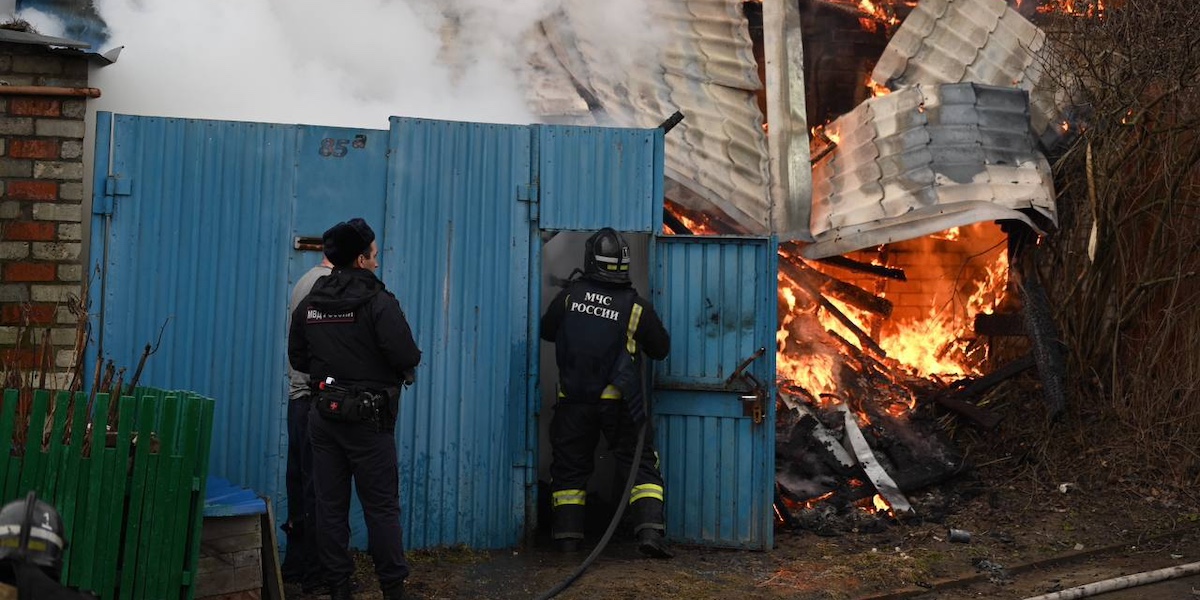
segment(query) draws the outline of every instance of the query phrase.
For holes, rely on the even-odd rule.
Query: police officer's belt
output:
[[[321,415],[330,420],[345,422],[376,421],[380,419],[382,414],[387,408],[387,395],[375,391],[332,385],[327,385],[317,390],[314,395],[316,408]]]

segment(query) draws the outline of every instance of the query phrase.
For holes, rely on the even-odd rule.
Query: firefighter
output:
[[[323,235],[324,253],[334,267],[330,274],[319,279],[291,316],[288,351],[291,367],[309,375],[314,388],[309,424],[316,503],[317,555],[335,600],[352,598],[354,563],[349,551],[350,486],[352,477],[363,508],[371,553],[385,600],[404,599],[404,582],[410,571],[403,550],[400,516],[397,452],[394,434],[401,384],[410,385],[421,355],[399,303],[376,276],[378,249],[373,231],[362,218],[336,224]]]
[[[0,508],[0,583],[16,586],[18,600],[94,600],[94,596],[72,590],[59,583],[66,546],[62,521],[56,509],[47,503],[38,499],[32,490],[25,499],[13,501]]]
[[[666,558],[673,556],[663,537],[663,482],[642,395],[642,354],[661,361],[670,351],[670,338],[652,304],[639,296],[629,280],[630,250],[620,233],[605,227],[586,240],[582,278],[573,278],[553,300],[541,320],[541,338],[554,343],[559,374],[558,397],[550,427],[552,450],[551,484],[553,515],[553,538],[558,551],[577,551],[584,535],[587,482],[593,470],[593,457],[600,435],[604,436],[616,459],[618,472],[629,472],[642,424],[646,423],[646,440],[629,502],[639,550],[649,557]]]

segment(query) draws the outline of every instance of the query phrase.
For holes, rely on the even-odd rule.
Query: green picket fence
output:
[[[0,407],[0,440],[12,440],[11,452],[0,463],[0,503],[22,498],[31,490],[58,509],[63,519],[68,544],[62,582],[96,594],[102,599],[193,599],[213,417],[214,401],[196,394],[143,388],[114,400],[106,394],[97,394],[89,417],[87,393],[35,391],[22,411],[19,391],[5,389]],[[110,410],[115,412],[115,427],[110,427]]]

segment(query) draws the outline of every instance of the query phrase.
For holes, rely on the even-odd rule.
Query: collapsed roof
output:
[[[685,207],[726,216],[737,229],[754,234],[793,232],[780,225],[780,214],[801,215],[808,227],[790,238],[816,242],[804,252],[815,259],[981,221],[1016,218],[1035,228],[1055,221],[1054,193],[1048,165],[1036,143],[1048,146],[1062,136],[1064,95],[1045,74],[1052,59],[1044,33],[1001,0],[922,0],[896,32],[876,66],[871,79],[896,91],[888,97],[869,100],[828,126],[845,134],[840,143],[818,148],[823,155],[812,170],[811,196],[807,179],[793,179],[777,165],[808,171],[808,148],[768,141],[757,93],[764,86],[741,2],[720,0],[647,0],[644,11],[660,27],[657,60],[615,61],[608,43],[586,37],[587,2],[570,0],[534,34],[530,103],[545,117],[636,127],[653,127],[677,109],[687,117],[666,139],[667,196]],[[775,76],[784,78],[782,95],[797,96],[788,86],[803,86],[803,71],[774,63],[802,60],[796,1],[781,3],[789,20],[775,41],[788,47],[767,50],[764,62],[769,92]],[[785,107],[770,125],[772,137],[791,130],[807,137],[803,107]]]

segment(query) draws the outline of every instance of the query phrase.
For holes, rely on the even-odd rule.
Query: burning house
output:
[[[1036,279],[1023,276],[1039,237],[1053,231],[1057,222],[1054,186],[1047,157],[1074,134],[1069,87],[1057,80],[1054,50],[1035,20],[1103,10],[1103,3],[1044,0],[804,0],[736,3],[717,0],[648,1],[659,61],[627,63],[608,55],[572,25],[584,17],[579,3],[568,2],[533,34],[529,102],[548,120],[651,128],[678,108],[687,118],[666,139],[666,225],[673,233],[777,235],[781,239],[779,281],[777,475],[780,517],[829,497],[901,513],[912,509],[904,495],[962,470],[962,458],[910,421],[919,405],[937,403],[976,425],[993,428],[999,418],[967,401],[998,381],[1037,365],[1050,414],[1063,410],[1061,359],[1043,293]],[[992,350],[997,336],[1025,336],[1027,349],[1008,357]]]

